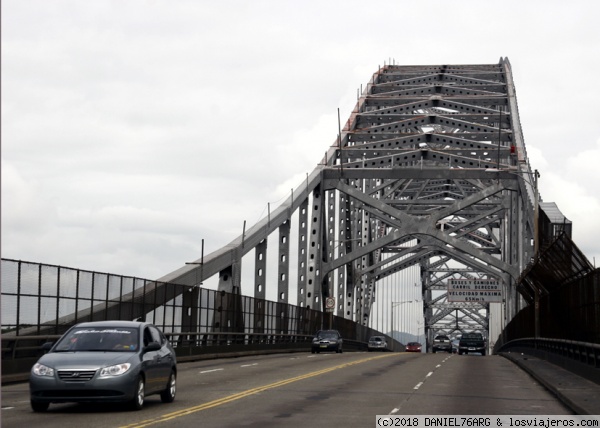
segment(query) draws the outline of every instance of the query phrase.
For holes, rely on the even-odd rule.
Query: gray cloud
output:
[[[127,2],[10,0],[2,2],[3,51],[2,92],[2,256],[151,278],[160,276],[200,256],[200,239],[205,239],[206,253],[221,247],[240,234],[245,219],[250,225],[266,214],[266,205],[280,200],[313,169],[336,138],[338,107],[345,122],[355,104],[357,89],[368,81],[379,65],[391,60],[397,64],[492,63],[506,55],[513,65],[521,122],[533,166],[541,171],[540,188],[545,201],[556,201],[565,215],[574,222],[574,239],[590,259],[600,259],[600,232],[593,219],[600,217],[599,173],[592,160],[598,158],[600,125],[595,116],[596,77],[600,59],[596,54],[600,40],[596,25],[599,8],[594,2],[510,1],[502,3],[430,1],[426,10],[419,2],[384,1],[371,8],[359,1],[257,2],[132,0]]]

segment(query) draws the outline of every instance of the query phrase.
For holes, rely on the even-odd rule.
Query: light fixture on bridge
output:
[[[195,283],[200,286],[204,285],[203,284],[203,276],[204,256],[204,239],[202,239],[201,244],[201,257],[200,262],[187,262],[184,264],[189,265],[196,265],[200,266],[200,280],[198,283],[198,278],[196,274],[196,276]],[[196,273],[197,275],[197,271],[196,269]]]
[[[391,302],[391,310],[390,331],[390,336],[391,336],[393,340],[395,340],[393,335],[394,329],[394,309],[395,307],[403,304],[421,302],[418,300],[409,300],[411,301]]]

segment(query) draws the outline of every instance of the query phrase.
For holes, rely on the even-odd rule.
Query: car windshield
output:
[[[91,351],[132,352],[137,350],[139,345],[138,334],[138,330],[134,328],[116,327],[104,327],[100,328],[88,327],[81,327],[70,330],[62,337],[53,352]]]
[[[466,333],[461,337],[464,339],[482,339],[482,335],[479,333]]]
[[[338,335],[334,332],[322,332],[318,334],[319,339],[320,338],[327,339],[337,339],[338,337]]]
[[[383,340],[381,337],[375,337],[371,338],[371,341],[379,342]]]

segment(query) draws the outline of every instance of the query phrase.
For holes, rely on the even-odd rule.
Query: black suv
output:
[[[432,349],[433,353],[440,351],[451,353],[452,351],[452,345],[450,340],[448,336],[444,335],[437,335],[434,339]]]
[[[334,351],[337,353],[342,353],[343,340],[340,334],[337,330],[319,330],[316,334],[312,341],[311,348],[311,353],[318,353],[322,351]]]

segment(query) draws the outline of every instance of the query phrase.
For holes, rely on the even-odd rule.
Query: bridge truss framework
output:
[[[534,255],[538,204],[537,175],[530,167],[520,126],[515,89],[509,60],[502,57],[497,64],[412,66],[386,65],[377,70],[358,98],[355,108],[326,155],[304,182],[277,209],[226,246],[163,277],[157,281],[197,286],[210,277],[218,276],[218,290],[240,292],[242,278],[253,278],[254,297],[265,298],[267,287],[277,287],[278,302],[288,303],[291,292],[295,292],[299,306],[321,309],[368,326],[374,302],[384,296],[379,288],[382,281],[408,269],[419,269],[425,331],[430,340],[435,333],[451,334],[479,329],[488,332],[491,304],[495,306],[502,322],[509,322],[523,302],[515,291],[516,279]],[[450,278],[495,279],[503,285],[503,303],[449,302],[446,284]],[[277,284],[266,284],[266,269],[277,269]],[[253,273],[243,272],[242,259],[253,258]],[[278,244],[276,250],[267,248],[269,242]],[[277,260],[267,260],[274,252]]]

